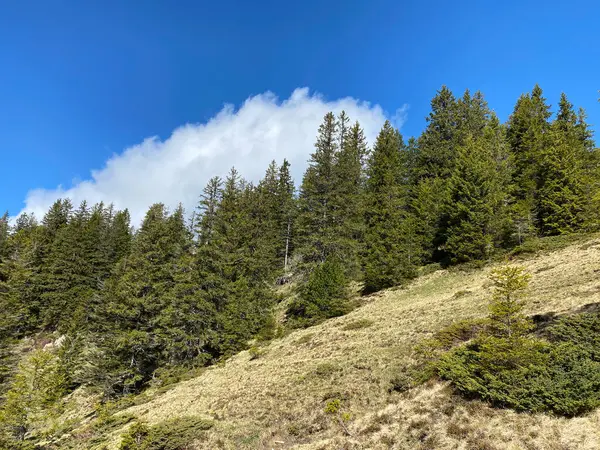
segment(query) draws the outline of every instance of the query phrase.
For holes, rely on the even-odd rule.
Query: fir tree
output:
[[[360,273],[360,258],[364,237],[364,194],[366,178],[365,167],[368,154],[366,141],[363,131],[357,121],[347,132],[344,141],[344,145],[339,151],[333,173],[335,183],[332,201],[334,205],[335,220],[334,224],[337,243],[337,256],[344,261],[346,272],[350,277],[357,278]]]
[[[507,139],[513,156],[515,169],[513,175],[514,193],[513,215],[519,236],[526,237],[537,233],[536,226],[539,222],[535,205],[535,199],[540,181],[540,171],[539,164],[540,156],[548,146],[549,119],[551,115],[550,108],[547,104],[540,87],[536,85],[531,94],[521,95],[508,122]]]
[[[401,151],[404,145],[400,134],[387,120],[377,138],[369,161],[366,194],[366,221],[364,267],[365,273],[364,292],[372,292],[398,284],[415,275],[415,269],[420,260],[420,253],[415,251],[413,238],[416,234],[409,229],[417,223],[410,219],[407,204],[407,191],[403,182],[405,169],[402,165]]]
[[[459,119],[458,105],[453,93],[443,85],[431,102],[431,112],[427,118],[427,127],[419,139],[418,178],[433,178],[440,177],[445,178],[449,177],[453,167],[454,153],[454,148],[457,138]]]
[[[10,226],[9,225],[9,220],[8,211],[2,216],[0,216],[0,264],[7,253],[7,246],[9,235]]]
[[[455,168],[449,182],[449,201],[446,206],[446,214],[447,220],[446,249],[452,262],[463,262],[475,260],[484,260],[489,258],[500,236],[502,217],[502,206],[506,200],[506,172],[503,173],[498,159],[504,152],[503,133],[496,118],[492,125],[488,126],[481,137],[467,137],[462,145],[458,147]]]
[[[285,158],[278,172],[278,188],[277,193],[280,204],[279,231],[280,236],[279,257],[280,261],[283,260],[283,270],[287,272],[291,253],[294,249],[294,224],[296,216],[295,186],[290,171],[290,164]]]
[[[249,207],[250,219],[254,224],[254,229],[256,245],[255,250],[256,256],[264,260],[268,274],[275,274],[281,272],[283,265],[282,254],[284,250],[283,230],[285,218],[283,210],[286,199],[280,197],[280,190],[279,169],[275,161],[272,161],[269,166],[255,193],[247,192],[246,199]]]
[[[344,269],[340,261],[331,260],[318,265],[309,276],[307,281],[299,287],[299,298],[294,300],[287,309],[287,318],[296,326],[308,326],[328,318],[340,316],[348,312],[348,298],[347,279],[344,274]]]
[[[298,250],[302,256],[304,264],[311,268],[316,263],[324,262],[329,255],[335,254],[337,247],[335,232],[334,198],[334,166],[338,149],[337,124],[333,113],[328,113],[320,126],[314,152],[310,158],[308,167],[304,175],[300,191],[299,206],[299,213],[297,223],[297,233],[300,248]]]
[[[174,269],[188,246],[189,237],[181,209],[176,210],[173,215],[169,216],[164,205],[155,203],[148,211],[142,224],[133,241],[130,254],[119,262],[114,275],[107,284],[102,320],[98,324],[99,347],[104,351],[102,371],[105,375],[107,388],[127,393],[139,389],[159,365],[164,351],[164,344],[156,328],[160,322],[160,315],[175,284]]]
[[[550,129],[548,140],[550,144],[539,156],[539,168],[538,191],[536,200],[538,225],[543,235],[553,235],[576,231],[582,228],[582,222],[586,201],[586,191],[584,171],[586,155],[585,143],[578,128],[577,116],[574,111],[572,105],[563,93],[560,101],[558,114]]]
[[[204,189],[198,209],[200,218],[197,232],[199,241],[202,245],[210,242],[213,232],[216,213],[221,197],[222,181],[220,177],[212,177],[209,181],[207,185]]]

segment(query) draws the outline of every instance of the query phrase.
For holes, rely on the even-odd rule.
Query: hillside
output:
[[[404,289],[391,289],[364,299],[364,304],[347,315],[304,330],[296,331],[261,348],[258,356],[243,351],[219,366],[212,366],[198,377],[178,384],[147,402],[119,412],[153,424],[184,416],[200,416],[213,421],[214,425],[196,448],[218,448],[379,449],[393,448],[548,449],[594,449],[600,447],[600,411],[575,419],[556,418],[546,415],[522,414],[491,408],[477,401],[468,402],[452,395],[446,384],[435,382],[402,393],[390,392],[391,379],[410,362],[415,344],[455,320],[485,315],[489,284],[487,278],[489,267],[477,271],[441,270],[421,277]],[[527,309],[530,314],[563,314],[593,309],[600,304],[600,240],[596,238],[576,243],[566,248],[514,261],[525,266],[532,275]],[[347,413],[343,422],[324,412],[327,401],[340,399],[340,412]],[[108,448],[117,448],[120,435],[127,425],[109,435]]]

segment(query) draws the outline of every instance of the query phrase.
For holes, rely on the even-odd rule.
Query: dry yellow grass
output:
[[[213,419],[216,425],[196,448],[217,449],[279,449],[283,448],[316,449],[600,449],[600,411],[571,420],[542,415],[523,414],[491,408],[479,402],[468,402],[457,398],[443,383],[430,383],[402,394],[388,392],[389,381],[400,368],[410,363],[415,344],[454,320],[485,315],[488,296],[487,268],[474,272],[441,271],[422,277],[404,289],[388,290],[365,299],[365,304],[349,314],[271,342],[255,360],[245,351],[220,365],[209,368],[199,377],[179,384],[149,402],[124,411],[152,424],[181,416],[196,415]],[[517,263],[525,266],[533,274],[528,305],[528,313],[568,313],[589,304],[600,302],[600,241],[591,241]],[[327,400],[341,399],[340,413],[333,415],[324,412]],[[109,448],[117,448],[119,435],[115,433]]]

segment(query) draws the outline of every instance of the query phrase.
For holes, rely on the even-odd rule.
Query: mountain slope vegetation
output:
[[[414,362],[416,346],[447,326],[460,320],[485,317],[490,293],[489,272],[504,261],[476,270],[439,270],[419,278],[405,288],[386,290],[362,299],[362,305],[346,315],[265,343],[257,352],[245,351],[187,381],[173,385],[165,392],[152,395],[150,401],[121,410],[116,416],[131,417],[129,424],[115,430],[105,438],[108,448],[118,448],[122,434],[136,421],[152,424],[189,416],[197,416],[212,422],[213,426],[190,448],[296,448],[300,449],[475,448],[505,449],[520,448],[558,449],[593,449],[600,445],[600,410],[571,420],[544,414],[517,413],[508,409],[494,408],[477,400],[466,400],[455,394],[447,383],[435,380],[398,393],[399,374]],[[563,249],[515,259],[510,263],[524,266],[532,276],[526,303],[526,313],[542,324],[566,315],[600,310],[600,236],[574,238],[575,243]],[[73,433],[73,448],[78,448]]]
[[[440,393],[451,391],[434,380],[448,379],[455,392],[531,412],[547,411],[570,416],[585,414],[599,403],[600,377],[585,375],[599,366],[599,352],[581,336],[600,324],[596,316],[559,323],[560,346],[529,335],[533,325],[507,293],[490,295],[499,302],[488,320],[480,320],[488,286],[482,268],[500,259],[586,240],[588,253],[571,248],[578,259],[595,256],[592,234],[600,231],[600,156],[583,110],[576,111],[563,93],[554,114],[538,85],[520,97],[507,123],[501,123],[480,92],[465,91],[460,98],[443,86],[432,100],[426,128],[419,137],[406,139],[388,120],[370,147],[360,126],[342,112],[325,114],[298,190],[287,161],[271,163],[258,183],[246,181],[234,167],[225,178],[210,178],[194,212],[157,203],[150,206],[142,222],[131,226],[129,212],[106,203],[73,205],[69,199],[57,199],[41,219],[26,213],[11,221],[7,212],[0,220],[0,448],[21,449],[94,448],[107,442],[124,450],[187,448],[194,439],[212,448],[316,444],[344,436],[348,445],[372,445],[360,427],[361,417],[385,407],[387,394],[406,396],[435,385]],[[554,303],[544,297],[548,288],[554,296],[564,295],[554,283],[565,276],[554,269],[571,261],[557,262],[545,270],[557,277],[532,283],[530,308],[542,313],[571,310],[581,304]],[[463,346],[445,356],[426,348],[434,343],[423,339],[435,332],[461,334]],[[442,436],[421,430],[417,444],[433,446]],[[417,445],[403,433],[404,444],[380,436],[379,445]],[[518,292],[526,287],[527,272],[516,268]],[[521,379],[528,390],[505,393],[504,389]],[[571,280],[590,274],[591,269],[580,265]],[[494,362],[496,349],[503,364]],[[200,383],[188,392],[182,387]]]

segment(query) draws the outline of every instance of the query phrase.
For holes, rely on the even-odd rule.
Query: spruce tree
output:
[[[346,274],[354,279],[360,276],[360,258],[364,237],[364,197],[366,177],[365,169],[368,152],[363,130],[357,122],[350,129],[345,132],[344,144],[337,156],[333,172],[334,182],[334,189],[332,201],[334,205],[335,227],[335,234],[337,241],[337,257],[344,261]],[[340,116],[340,125],[342,122],[342,116]]]
[[[294,182],[291,176],[290,169],[290,164],[285,158],[278,172],[278,186],[277,193],[280,204],[279,230],[280,240],[280,244],[278,252],[279,260],[283,262],[284,273],[288,271],[289,263],[294,247],[294,234],[295,228],[294,226],[297,213]]]
[[[577,124],[577,117],[572,105],[563,93],[560,100],[558,116],[550,128],[548,141],[549,145],[539,155],[539,167],[538,190],[536,201],[537,218],[539,228],[544,235],[553,235],[573,232],[582,228],[582,222],[586,201],[586,192],[584,171],[586,154],[585,143],[581,138]]]
[[[418,174],[420,179],[441,177],[445,178],[449,177],[453,167],[454,153],[454,147],[456,142],[459,122],[459,109],[458,104],[453,94],[446,86],[442,86],[431,102],[431,112],[427,118],[427,127],[419,139]]]
[[[212,177],[203,191],[198,209],[200,218],[197,231],[199,242],[201,244],[206,244],[211,241],[213,232],[216,213],[221,197],[222,181],[220,177]]]
[[[439,250],[443,244],[445,231],[442,226],[444,222],[442,205],[446,204],[448,200],[447,181],[452,172],[454,165],[456,144],[460,140],[459,125],[465,122],[471,103],[470,96],[459,104],[452,93],[446,86],[442,86],[431,102],[431,111],[427,119],[427,127],[418,139],[416,147],[412,146],[409,154],[417,153],[409,165],[413,167],[411,176],[413,187],[411,187],[411,209],[419,226],[420,238],[424,246],[425,256],[425,262],[436,261],[440,259]]]
[[[282,255],[285,243],[282,239],[284,215],[283,208],[286,200],[280,197],[279,169],[275,161],[272,161],[267,169],[264,178],[259,182],[256,192],[249,190],[246,194],[246,206],[250,215],[249,220],[254,223],[253,232],[257,235],[253,236],[256,243],[255,251],[256,257],[263,260],[268,275],[280,273],[283,267],[283,260]]]
[[[100,365],[105,376],[106,387],[110,390],[125,393],[138,390],[160,364],[164,348],[164,342],[160,338],[158,327],[160,323],[161,312],[167,307],[167,300],[175,284],[174,269],[188,246],[189,237],[181,209],[176,210],[170,217],[163,204],[155,204],[148,211],[133,241],[130,254],[121,260],[113,276],[107,283],[101,319],[97,325],[98,344],[105,354]]]
[[[344,267],[340,261],[333,259],[317,266],[309,276],[306,282],[301,285],[298,290],[298,297],[291,302],[286,312],[287,320],[294,326],[309,326],[328,318],[340,316],[349,311],[348,299],[349,295]]]
[[[268,260],[262,259],[261,251],[263,239],[260,227],[260,220],[256,217],[258,193],[254,187],[242,180],[236,170],[232,168],[219,195],[220,201],[216,208],[210,238],[206,243],[200,242],[196,256],[197,268],[199,272],[199,285],[204,299],[216,312],[216,328],[215,339],[211,344],[210,352],[215,356],[232,352],[244,347],[245,343],[266,324],[272,302],[272,295],[267,287],[268,275]]]
[[[455,140],[455,145],[461,145],[464,139],[468,139],[469,137],[476,138],[483,136],[484,130],[490,119],[490,111],[482,93],[478,91],[472,96],[467,88],[462,98],[457,101],[457,132],[458,136]]]
[[[513,180],[514,188],[513,193],[515,201],[512,208],[515,225],[517,226],[521,242],[525,237],[537,234],[538,219],[535,201],[540,180],[540,171],[539,162],[542,154],[546,151],[548,144],[549,119],[551,115],[550,108],[547,104],[540,87],[536,85],[530,94],[525,94],[520,97],[508,122],[507,138],[514,161],[514,169]]]
[[[8,211],[2,216],[0,216],[0,264],[5,256],[7,251],[7,244],[9,236],[9,231],[10,231]]]
[[[315,151],[311,155],[308,167],[304,175],[300,190],[299,207],[299,213],[297,222],[298,250],[301,253],[304,265],[310,268],[319,263],[324,262],[329,255],[335,254],[337,247],[337,239],[335,235],[334,194],[334,167],[338,149],[337,124],[334,113],[327,113],[319,128]]]
[[[372,292],[401,283],[414,275],[416,268],[420,261],[420,253],[413,240],[415,234],[411,228],[417,223],[409,217],[407,188],[403,182],[405,169],[402,165],[401,151],[404,145],[400,134],[387,120],[378,136],[369,161],[366,191],[366,217],[365,250],[363,264],[365,273],[364,288],[365,293]]]
[[[495,118],[491,124],[485,128],[483,136],[477,137],[470,136],[457,148],[456,164],[449,182],[449,201],[445,206],[446,210],[445,215],[448,219],[445,246],[451,262],[455,263],[486,259],[490,257],[496,244],[500,238],[503,219],[501,215],[503,212],[502,207],[507,198],[506,185],[506,173],[499,164],[503,153],[505,154],[503,132],[498,122]]]

